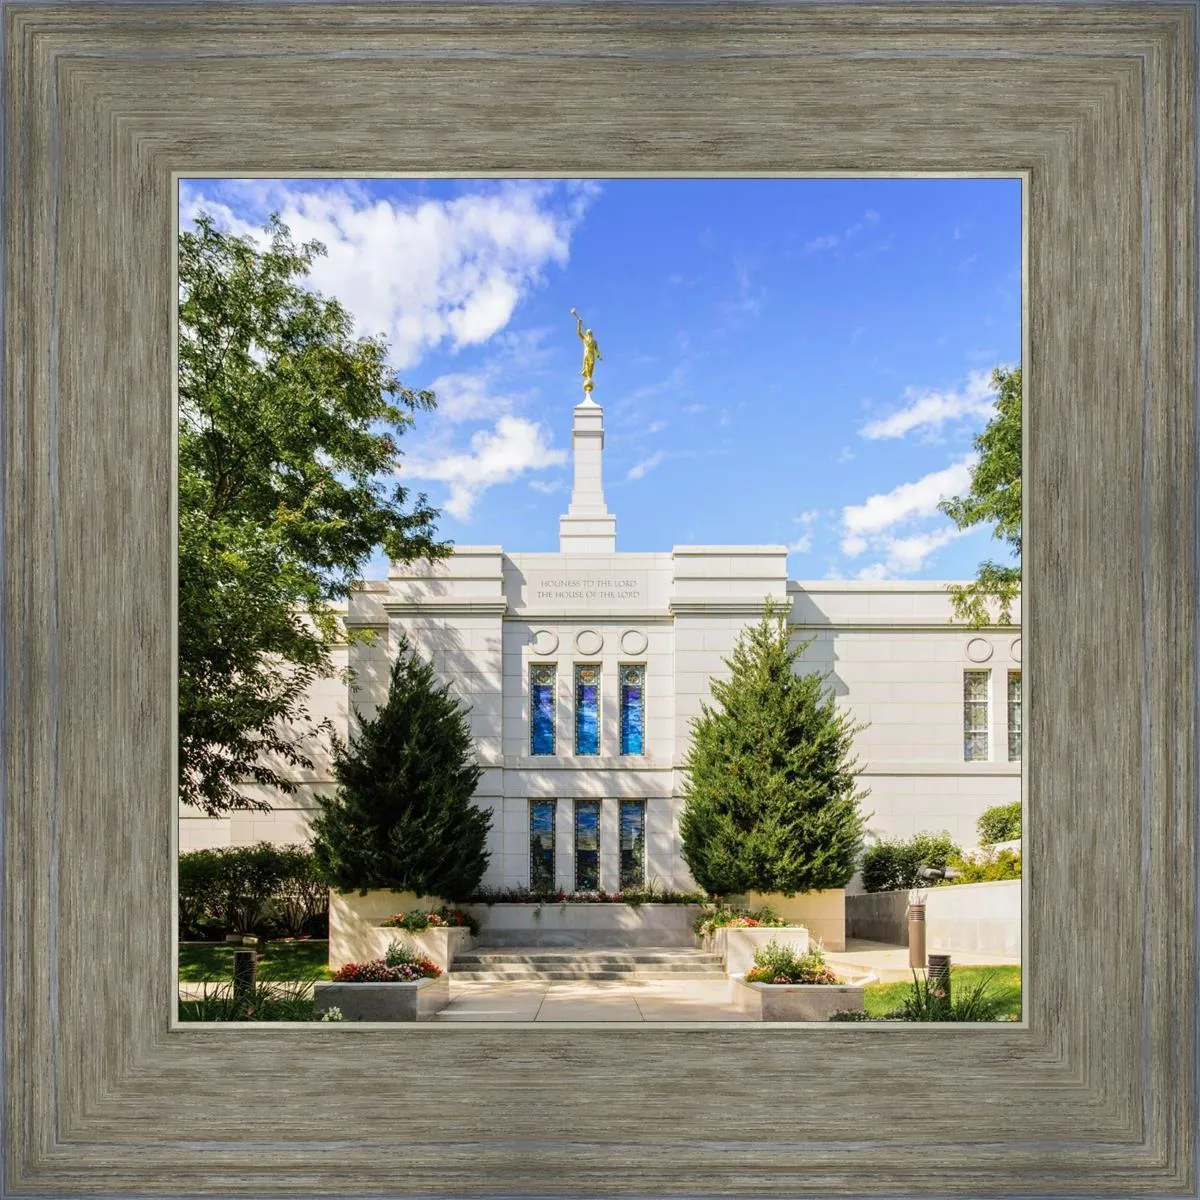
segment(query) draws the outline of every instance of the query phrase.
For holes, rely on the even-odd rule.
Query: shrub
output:
[[[388,918],[380,923],[384,927],[394,927],[416,932],[431,928],[456,927],[467,927],[473,935],[479,934],[480,924],[473,916],[460,910],[443,906],[436,911],[411,910]]]
[[[723,906],[709,908],[699,916],[693,924],[693,931],[703,937],[725,927],[784,927],[788,923],[767,906],[754,910]]]
[[[324,917],[327,921],[328,905],[328,887],[318,871],[312,851],[307,847],[291,845],[277,848],[279,875],[271,901],[280,921],[282,930],[287,936],[297,937],[310,930]]]
[[[808,644],[792,648],[785,613],[772,601],[759,625],[745,629],[726,664],[731,673],[729,680],[714,679],[710,686],[716,708],[705,704],[691,727],[692,738],[684,764],[683,805],[679,826],[684,858],[695,881],[715,896],[752,891],[788,894],[844,886],[853,874],[862,843],[863,818],[858,805],[866,793],[857,788],[857,764],[851,756],[853,736],[860,729],[839,706],[820,672],[798,673],[794,666]]]
[[[873,892],[908,889],[928,884],[916,874],[922,865],[945,868],[954,859],[961,857],[961,850],[952,842],[948,832],[921,833],[908,840],[882,840],[864,852],[861,864],[862,881],[865,892]]]
[[[990,851],[992,852],[974,859],[956,858],[951,864],[958,874],[955,878],[947,880],[947,884],[962,884],[1008,880],[1021,878],[1021,854],[1011,850]]]
[[[842,982],[826,964],[823,951],[815,945],[802,955],[789,946],[782,946],[773,938],[767,945],[758,949],[754,955],[754,966],[746,975],[746,981],[751,983],[784,984],[836,984]]]
[[[223,855],[221,850],[205,849],[180,854],[178,864],[178,905],[179,935],[181,940],[190,940],[218,929],[224,933],[224,911],[222,901],[224,892]]]
[[[1008,804],[992,806],[985,810],[978,819],[976,828],[981,845],[989,845],[999,842],[1013,841],[1021,838],[1021,801],[1014,801]]]
[[[181,939],[236,933],[270,934],[279,929],[292,936],[316,930],[327,917],[327,888],[316,872],[312,851],[303,846],[275,846],[265,841],[249,847],[226,847],[182,853],[179,858],[179,922]]]
[[[405,638],[401,640],[391,674],[387,699],[372,720],[358,718],[360,727],[348,746],[334,739],[334,772],[338,782],[337,796],[319,798],[321,811],[313,818],[314,850],[320,871],[331,887],[346,891],[385,888],[462,901],[478,887],[490,858],[486,846],[492,816],[471,801],[482,770],[473,758],[473,741],[465,711]]]

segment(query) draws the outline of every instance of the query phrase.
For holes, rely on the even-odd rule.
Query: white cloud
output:
[[[494,431],[481,430],[472,435],[469,452],[452,453],[433,459],[406,458],[404,468],[410,476],[420,479],[436,480],[449,484],[449,496],[443,506],[450,514],[461,520],[467,520],[478,498],[491,486],[512,481],[524,472],[564,464],[567,457],[566,451],[553,448],[547,441],[547,433],[539,424],[521,417],[506,415],[497,420]]]
[[[842,516],[845,534],[862,536],[879,533],[906,520],[936,516],[938,502],[943,498],[962,493],[969,487],[972,467],[977,460],[977,455],[971,454],[941,470],[931,473],[913,482],[903,484],[889,492],[870,496],[863,504],[844,507]]]
[[[666,457],[665,451],[657,451],[634,465],[627,473],[626,480],[634,480],[642,478],[650,471],[662,463]]]
[[[856,535],[850,535],[843,538],[841,545],[842,553],[849,557],[856,557],[867,549],[868,545],[866,539]]]
[[[413,365],[426,351],[447,341],[454,349],[486,341],[506,327],[522,297],[539,284],[547,266],[567,263],[571,235],[597,189],[594,185],[562,188],[548,182],[508,182],[450,199],[421,199],[406,203],[372,197],[361,184],[345,182],[329,185],[266,181],[217,181],[185,189],[183,214],[186,221],[205,210],[235,233],[251,235],[262,245],[265,236],[244,218],[276,209],[297,243],[317,239],[328,251],[313,262],[308,282],[313,289],[340,301],[354,317],[358,334],[383,336],[389,341],[393,362],[401,368]],[[233,200],[233,206],[205,195],[205,190]]]
[[[566,481],[562,479],[550,480],[535,480],[530,481],[529,486],[533,489],[544,494],[551,494],[565,490],[566,486]]]
[[[850,461],[855,457],[853,451],[847,446],[842,448],[837,457],[836,462],[839,464]]]
[[[810,525],[815,522],[819,515],[819,510],[808,510],[793,518],[794,521],[803,525]]]
[[[872,210],[867,210],[859,221],[852,225],[840,234],[826,234],[813,239],[805,243],[804,250],[809,253],[820,252],[833,249],[854,238],[865,229],[875,225],[879,220],[879,214]]]
[[[875,581],[887,578],[888,573],[886,565],[882,563],[876,563],[861,569],[855,576],[858,580],[867,581]]]
[[[429,386],[435,394],[438,414],[445,420],[453,423],[494,418],[509,411],[514,403],[512,396],[495,394],[490,391],[487,374],[452,373],[437,377]]]
[[[980,370],[970,373],[966,386],[961,390],[941,391],[907,388],[903,396],[907,402],[905,407],[885,417],[870,422],[860,430],[861,436],[871,440],[900,438],[917,429],[939,430],[947,422],[989,416],[992,412],[996,393],[990,383],[990,370]]]

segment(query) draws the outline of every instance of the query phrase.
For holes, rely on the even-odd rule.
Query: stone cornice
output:
[[[391,616],[435,615],[444,616],[504,616],[508,610],[508,601],[502,597],[423,598],[418,600],[387,600],[380,606]]]

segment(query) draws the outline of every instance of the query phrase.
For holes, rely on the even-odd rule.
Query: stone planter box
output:
[[[731,980],[731,1002],[752,1019],[767,1021],[824,1022],[834,1013],[841,1011],[862,1011],[864,1007],[863,993],[866,984],[875,980],[870,976],[844,984],[817,984],[783,985],[746,982],[744,976],[734,976]]]
[[[426,978],[414,982],[378,983],[356,983],[319,982],[314,985],[314,1010],[318,1015],[333,1007],[339,1007],[346,1021],[404,1022],[428,1020],[449,1002],[449,979],[444,974],[437,978]]]
[[[381,957],[391,937],[379,939],[381,921],[396,914],[417,909],[431,911],[443,906],[440,898],[418,896],[410,892],[372,890],[361,896],[356,892],[343,893],[331,890],[329,900],[329,966],[333,971],[349,962],[362,962]],[[439,966],[445,965],[435,958]]]
[[[570,947],[692,947],[695,943],[692,928],[702,906],[686,904],[656,904],[632,905],[610,903],[580,904],[547,902],[540,905],[531,903],[471,904],[464,909],[480,922],[479,944],[491,947],[519,946]]]
[[[772,941],[791,947],[800,955],[807,953],[810,947],[809,931],[803,925],[771,928],[751,927],[723,927],[699,939],[702,948],[711,953],[719,954],[723,960],[727,975],[745,975],[753,966],[754,953]]]
[[[348,960],[360,962],[383,957],[390,943],[396,941],[406,945],[432,961],[444,971],[450,971],[456,956],[474,948],[476,940],[467,927],[444,927],[415,931],[392,927],[375,926],[368,930],[360,930],[355,944],[361,948],[362,957]]]
[[[845,890],[839,888],[797,894],[790,897],[777,893],[748,892],[740,901],[730,897],[730,902],[749,909],[770,907],[780,918],[808,928],[811,938],[829,951],[840,952],[845,950],[846,926]]]

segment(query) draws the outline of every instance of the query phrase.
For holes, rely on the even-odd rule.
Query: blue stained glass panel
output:
[[[538,665],[531,668],[530,687],[531,755],[553,755],[555,751],[555,670],[553,666]]]
[[[555,801],[530,801],[530,890],[536,893],[546,893],[555,891]]]
[[[599,874],[600,840],[599,836],[600,802],[591,800],[577,800],[575,807],[575,891],[595,891],[599,889]]]
[[[599,668],[594,666],[577,666],[575,670],[575,751],[576,755],[594,755],[599,753]]]
[[[645,669],[643,665],[620,667],[620,754],[644,754],[644,691]]]

